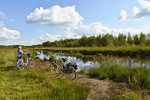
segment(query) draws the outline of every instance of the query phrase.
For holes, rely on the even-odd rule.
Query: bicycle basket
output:
[[[31,55],[31,53],[27,53],[27,56],[30,57]]]

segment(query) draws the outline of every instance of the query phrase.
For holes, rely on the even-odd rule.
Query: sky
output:
[[[46,41],[53,41],[62,39],[79,38],[83,36],[83,35],[88,36],[96,36],[100,34],[104,34],[108,33],[112,34],[116,36],[120,33],[126,34],[131,33],[131,35],[138,34],[142,32],[146,34],[150,32],[150,0],[0,0],[0,45],[33,45],[40,44]]]

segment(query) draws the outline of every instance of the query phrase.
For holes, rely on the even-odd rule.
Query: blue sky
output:
[[[51,41],[63,39],[68,38],[79,38],[84,35],[89,36],[96,35],[104,33],[109,33],[115,35],[122,33],[126,34],[129,32],[132,34],[139,34],[142,30],[142,32],[146,33],[150,32],[150,27],[149,29],[150,23],[150,0],[144,1],[146,0],[1,0],[0,3],[0,45],[17,45],[15,44],[24,45],[30,45],[37,44],[41,43],[45,41]]]

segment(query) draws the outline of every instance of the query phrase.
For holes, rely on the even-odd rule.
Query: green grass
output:
[[[111,100],[141,100],[141,95],[137,93],[131,92],[132,91],[128,92],[130,91],[126,92],[125,91],[124,96],[120,95],[117,95],[111,98]]]
[[[0,95],[0,99],[17,100],[27,99],[30,100],[68,100],[85,100],[89,92],[90,91],[86,88],[73,84],[66,80],[57,80],[59,79],[45,77],[43,74],[30,71],[26,72],[22,72],[13,71],[9,72],[0,72]]]
[[[99,67],[100,68],[95,68],[90,70],[89,73],[90,76],[99,78],[100,79],[108,79],[113,80],[117,82],[124,82],[130,85],[134,88],[139,89],[139,88],[142,89],[150,89],[150,73],[148,69],[144,67],[136,67],[134,68],[124,67],[120,65],[115,64],[111,65],[113,64],[106,64]]]
[[[17,49],[0,49],[0,67],[15,67],[17,62]],[[23,50],[26,54],[26,52],[31,52],[32,58],[35,58],[36,54],[35,50],[31,49],[25,49]],[[23,55],[23,58],[26,62],[26,55]]]
[[[64,79],[62,80],[55,78],[48,78],[50,77],[46,74],[43,73],[45,72],[48,72],[49,70],[45,68],[46,69],[42,72],[38,70],[40,69],[30,68],[25,68],[25,70],[21,71],[20,70],[16,68],[16,63],[17,49],[10,49],[12,50],[6,49],[0,49],[0,93],[0,100],[85,100],[87,97],[89,93],[89,89],[82,86],[81,86],[74,84],[70,81]],[[30,52],[33,54],[33,58],[35,54],[36,55],[35,51],[34,51],[30,49],[24,49],[24,52]],[[3,68],[1,67],[10,67],[10,66],[14,68],[6,71],[1,69]]]
[[[0,59],[1,57],[0,62],[0,67],[6,67],[15,66],[16,64],[16,59],[17,61],[15,51],[11,50],[13,51],[9,50],[6,50],[8,51],[2,50],[4,51],[0,53]]]
[[[148,57],[150,51],[150,47],[140,46],[127,46],[123,47],[83,47],[67,48],[59,48],[61,47],[55,48],[34,48],[37,50],[41,50],[50,51],[59,52],[57,51],[67,52],[71,54],[72,55],[77,54],[75,55],[81,56],[83,56],[79,54],[88,55],[100,55],[98,54],[106,55],[110,55],[124,57],[130,56],[131,57],[139,57],[143,58]]]

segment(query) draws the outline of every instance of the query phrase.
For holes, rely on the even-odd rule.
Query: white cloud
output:
[[[5,14],[4,13],[0,11],[0,17],[5,17]]]
[[[22,41],[18,42],[18,45],[31,45],[29,46],[34,45],[41,44],[39,42],[34,39],[32,39],[28,41]]]
[[[3,27],[4,26],[4,22],[2,21],[0,21],[0,27]]]
[[[3,26],[0,30],[0,40],[13,40],[21,38],[20,37],[20,33],[19,32],[15,30],[11,30],[4,27]]]
[[[86,35],[84,34],[89,35],[97,35],[97,34],[110,32],[110,30],[107,26],[103,26],[101,23],[97,22],[98,23],[93,23],[89,25],[80,25],[72,28],[71,30],[73,33],[77,33],[81,35]]]
[[[131,13],[127,14],[128,13],[124,10],[121,11],[119,18],[119,20],[123,21],[131,19],[131,20],[135,20],[146,17],[150,17],[150,2],[143,0],[138,0],[138,1],[141,6],[141,8],[134,7]]]
[[[52,35],[47,33],[44,35],[40,36],[40,40],[43,41],[52,41],[59,40],[59,37],[61,37],[61,35]]]
[[[41,24],[50,26],[54,26],[56,25],[64,27],[65,26],[72,26],[76,25],[82,21],[83,19],[79,14],[79,13],[75,11],[75,6],[67,7],[69,6],[62,8],[58,5],[52,7],[51,8],[45,9],[42,7],[38,8],[40,9],[36,8],[34,12],[27,16],[27,23],[32,24]]]
[[[132,34],[130,35],[136,34],[140,34],[140,32],[146,32],[143,30],[131,28],[127,28],[123,29],[112,28],[112,29],[108,27],[103,25],[99,22],[95,22],[97,23],[93,23],[88,25],[78,25],[74,27],[64,29],[63,34],[55,35],[51,35],[47,33],[44,35],[40,36],[40,40],[45,41],[53,41],[63,39],[70,38],[68,39],[73,38],[80,38],[84,35],[89,36],[94,36],[92,35],[96,36],[100,34],[107,34],[105,33],[114,34],[112,35],[117,36],[119,33],[128,34],[129,31]]]
[[[125,10],[121,10],[120,17],[119,15],[119,20],[124,21],[126,20],[128,16],[127,17],[127,12]]]
[[[29,46],[33,45],[42,44],[40,42],[34,39],[30,39],[32,40],[10,40],[2,41],[0,45],[25,45]]]
[[[73,36],[71,37],[80,37],[84,35],[89,36],[93,35],[97,36],[95,35],[110,33],[108,34],[118,35],[120,33],[127,34],[129,32],[132,34],[138,34],[142,31],[143,32],[145,31],[140,29],[128,28],[122,29],[112,28],[112,29],[108,27],[103,25],[99,22],[95,22],[97,23],[93,23],[88,25],[79,25],[75,27],[73,27],[67,32],[65,33],[69,33],[68,34]]]
[[[37,29],[35,30],[32,31],[39,32],[44,32],[44,30]]]
[[[50,26],[60,26],[60,29],[61,27],[63,31],[62,34],[57,35],[55,34],[49,34],[47,33],[39,37],[40,40],[43,41],[52,41],[69,38],[79,38],[83,36],[84,35],[88,36],[95,35],[95,36],[101,34],[109,33],[115,35],[119,35],[117,34],[122,33],[126,34],[129,32],[132,34],[137,34],[144,30],[142,30],[130,28],[122,29],[116,29],[114,28],[112,29],[104,25],[103,25],[99,22],[92,23],[88,25],[83,25],[82,23],[83,19],[82,16],[80,16],[78,12],[75,11],[75,6],[61,8],[61,7],[57,5],[50,8],[46,9],[40,7],[40,9],[36,8],[34,12],[27,16],[27,23],[34,24],[40,24]],[[137,15],[140,11],[141,13],[141,9],[134,7],[133,10],[130,15],[127,15],[127,12],[124,10],[121,11],[120,16],[120,20],[125,20],[129,18],[129,16],[133,18],[133,17],[137,17]],[[42,30],[35,30],[33,31],[44,32],[43,30]]]
[[[12,22],[16,21],[14,19],[10,19],[11,23]]]

